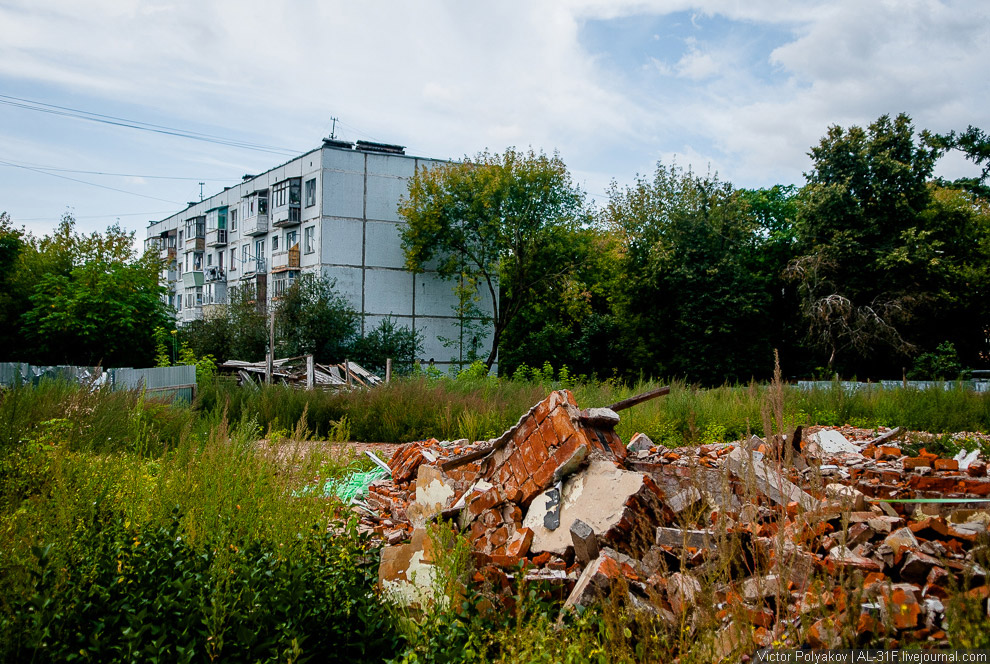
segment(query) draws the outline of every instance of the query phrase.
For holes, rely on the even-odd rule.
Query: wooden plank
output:
[[[620,401],[608,407],[611,410],[617,412],[664,395],[669,394],[671,388],[667,385]]]

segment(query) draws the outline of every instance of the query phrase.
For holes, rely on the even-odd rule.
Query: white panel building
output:
[[[275,300],[302,272],[320,273],[336,281],[336,288],[362,316],[362,334],[373,329],[385,316],[424,335],[423,358],[443,366],[460,355],[461,348],[444,347],[439,337],[458,339],[462,328],[452,283],[427,272],[416,275],[405,269],[397,206],[417,168],[427,168],[438,161],[405,155],[403,147],[362,141],[352,143],[327,139],[322,146],[257,176],[245,176],[242,183],[191,205],[181,212],[149,225],[146,246],[157,247],[168,264],[161,277],[167,282],[179,325],[202,317],[212,306],[225,304],[231,288],[251,288],[258,299]],[[482,292],[481,311],[491,311],[490,296]],[[464,354],[471,341],[465,340]]]

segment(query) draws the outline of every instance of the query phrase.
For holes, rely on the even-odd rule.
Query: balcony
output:
[[[268,232],[268,217],[267,213],[260,213],[253,216],[246,217],[242,222],[241,230],[242,234],[250,236],[265,234]]]
[[[265,258],[259,258],[258,259],[250,260],[244,263],[244,271],[241,276],[241,279],[253,278],[256,274],[263,274],[267,273],[267,263]]]
[[[166,273],[166,277],[168,282],[174,282],[178,280],[178,274],[177,270],[173,269],[169,269]]]
[[[216,247],[217,246],[225,246],[228,242],[228,231],[225,229],[210,229],[206,235],[206,246]]]
[[[214,305],[228,304],[228,298],[227,287],[225,283],[217,283],[208,288],[203,297],[203,306]]]
[[[196,237],[194,238],[190,238],[185,241],[184,252],[201,252],[205,250],[205,237]]]
[[[201,287],[205,284],[204,273],[202,270],[184,272],[182,277],[183,288]]]
[[[282,208],[273,208],[272,213],[272,225],[276,227],[287,227],[297,225],[301,222],[301,211],[298,204],[294,206],[290,205]]]
[[[160,248],[159,254],[160,258],[168,262],[175,261],[177,253],[176,247],[174,245]]]
[[[285,251],[277,252],[273,252],[272,257],[272,273],[282,272],[293,269],[299,269],[300,265],[300,253],[298,243]]]
[[[204,274],[206,282],[225,282],[226,276],[223,268],[213,266],[211,267],[207,267]]]

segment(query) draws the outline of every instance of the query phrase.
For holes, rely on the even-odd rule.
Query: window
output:
[[[298,234],[296,230],[287,231],[285,237],[285,244],[288,249],[290,249],[298,243]]]
[[[304,229],[304,241],[305,253],[308,254],[315,252],[315,226],[311,226]]]
[[[242,248],[242,265],[246,265],[249,260],[249,246],[245,244]]]
[[[256,240],[255,253],[255,257],[258,259],[263,259],[265,254],[265,240]]]
[[[237,230],[237,224],[238,210],[235,206],[229,210],[230,220],[230,231],[232,232]]]
[[[212,258],[213,258],[212,254],[208,254],[207,257],[207,267],[212,266]]]
[[[272,236],[272,242],[271,246],[272,252],[274,252],[278,250],[278,243],[279,237],[277,234]]]
[[[236,255],[236,249],[230,249],[230,270],[235,271],[237,266]]]
[[[306,207],[310,207],[316,205],[316,179],[314,178],[306,181],[305,186],[305,203]]]

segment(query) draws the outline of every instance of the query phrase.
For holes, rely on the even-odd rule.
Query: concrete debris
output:
[[[587,607],[621,590],[625,607],[674,626],[694,625],[697,611],[715,612],[720,621],[715,647],[720,653],[748,652],[792,636],[794,623],[808,624],[801,643],[788,642],[789,647],[834,647],[842,642],[838,625],[855,625],[860,634],[887,635],[900,640],[945,643],[945,600],[960,588],[985,602],[990,593],[986,570],[978,564],[990,538],[990,479],[978,450],[948,460],[923,450],[911,457],[894,442],[903,430],[805,429],[797,450],[798,435],[668,449],[637,433],[627,447],[615,432],[618,413],[636,398],[606,408],[580,409],[569,391],[559,390],[531,408],[510,430],[487,442],[421,440],[401,446],[387,463],[392,474],[370,484],[363,505],[354,507],[364,531],[373,533],[384,544],[379,576],[381,588],[403,603],[421,605],[435,600],[432,587],[438,554],[432,529],[454,527],[470,542],[476,571],[473,582],[495,606],[511,607],[518,580],[537,581],[569,610]],[[732,551],[732,565],[721,565],[718,556],[723,545]]]

